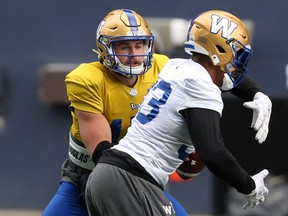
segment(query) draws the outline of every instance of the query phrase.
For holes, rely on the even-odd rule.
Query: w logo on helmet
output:
[[[221,17],[217,15],[213,14],[211,17],[212,21],[211,25],[211,29],[210,32],[214,34],[217,34],[222,28],[222,37],[228,39],[229,37],[238,26],[237,24],[228,19],[224,17]]]

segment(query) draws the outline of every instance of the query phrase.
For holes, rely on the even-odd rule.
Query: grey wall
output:
[[[76,63],[92,61],[97,57],[90,50],[95,47],[95,32],[98,23],[108,11],[117,8],[132,8],[145,17],[176,17],[188,19],[192,18],[203,11],[211,9],[220,9],[229,11],[244,19],[253,19],[256,25],[253,45],[254,55],[250,63],[251,74],[271,97],[284,98],[287,94],[285,84],[285,67],[288,62],[287,50],[288,46],[286,41],[288,31],[287,24],[288,1],[272,1],[268,0],[256,1],[245,0],[239,1],[221,0],[223,1],[207,0],[157,1],[153,0],[137,1],[129,1],[119,0],[115,1],[77,0],[0,0],[0,68],[7,72],[9,84],[9,103],[5,110],[6,128],[0,132],[0,144],[1,148],[0,167],[1,172],[0,185],[0,208],[33,208],[42,209],[57,189],[60,176],[60,168],[67,151],[67,139],[70,123],[69,113],[67,107],[48,106],[40,102],[37,96],[38,80],[37,70],[41,65],[52,62],[61,63]],[[210,214],[212,210],[210,178],[210,173],[202,174],[204,180],[195,182],[196,188],[205,188],[204,192],[195,199],[193,208],[185,204],[187,209]],[[193,201],[193,193],[186,195],[190,196]],[[177,187],[183,186],[175,186],[174,191],[178,191]]]

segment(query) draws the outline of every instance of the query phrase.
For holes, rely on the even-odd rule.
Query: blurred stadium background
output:
[[[190,0],[172,1],[158,0],[134,1],[58,0],[41,1],[33,0],[1,0],[0,5],[0,29],[0,143],[1,147],[0,168],[1,172],[0,185],[0,215],[29,216],[39,215],[57,190],[63,160],[67,157],[67,149],[68,133],[71,121],[67,106],[63,81],[65,74],[79,63],[94,61],[96,57],[92,50],[95,46],[95,34],[97,25],[108,11],[118,8],[131,8],[146,18],[156,36],[159,51],[171,57],[186,57],[182,45],[185,39],[185,34],[189,20],[204,11],[212,9],[226,10],[238,16],[246,22],[251,32],[254,55],[249,63],[250,74],[273,100],[273,107],[269,136],[266,143],[259,145],[254,141],[254,133],[250,127],[252,112],[242,107],[242,102],[228,93],[224,95],[225,105],[223,121],[223,134],[229,148],[249,172],[254,173],[265,167],[275,175],[287,175],[287,126],[288,115],[286,78],[285,69],[288,61],[286,37],[288,33],[287,22],[288,1],[251,1],[247,0],[237,1]],[[230,194],[226,185],[205,169],[199,176],[189,183],[171,183],[167,186],[171,192],[192,215],[233,215],[228,211],[234,196]],[[242,210],[237,216],[246,214]],[[264,216],[260,212],[252,214]],[[278,211],[280,216],[285,214]]]

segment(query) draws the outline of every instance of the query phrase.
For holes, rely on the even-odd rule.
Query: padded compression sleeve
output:
[[[92,159],[96,166],[98,162],[100,157],[101,156],[103,151],[107,149],[109,149],[113,146],[115,145],[107,141],[103,141],[99,143],[95,149],[92,156]]]
[[[206,109],[194,108],[190,108],[180,111],[180,112],[186,120],[191,138],[196,151],[201,159],[205,164],[209,170],[232,186],[236,188],[240,193],[248,194],[255,189],[255,184],[253,180],[245,170],[240,166],[238,162],[225,146],[221,133],[220,126],[220,115],[215,111]]]

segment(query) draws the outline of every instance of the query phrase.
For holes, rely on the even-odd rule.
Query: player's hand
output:
[[[247,198],[247,202],[243,207],[243,209],[251,208],[255,208],[258,204],[264,201],[269,192],[267,188],[265,187],[264,182],[264,178],[269,174],[268,170],[265,169],[253,176],[252,177],[255,183],[255,189],[249,194],[245,195],[246,200]]]
[[[254,97],[253,101],[245,102],[243,105],[247,108],[249,108],[253,110],[253,115],[251,127],[256,131],[257,131],[255,138],[258,142],[259,144],[263,143],[266,139],[269,131],[269,124],[272,108],[272,103],[268,96],[260,92],[257,92]]]

